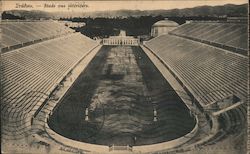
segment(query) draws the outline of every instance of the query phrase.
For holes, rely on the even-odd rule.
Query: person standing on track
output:
[[[134,145],[136,145],[136,140],[137,140],[136,136],[134,136],[133,141],[134,141]]]

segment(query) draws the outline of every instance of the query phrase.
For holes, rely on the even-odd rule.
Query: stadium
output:
[[[2,152],[19,153],[147,153],[167,154],[182,153],[188,154],[213,153],[246,153],[247,127],[247,112],[248,50],[248,23],[234,20],[222,21],[193,21],[179,25],[166,19],[153,26],[154,32],[154,37],[144,42],[135,37],[126,35],[126,31],[121,30],[119,36],[111,36],[102,39],[94,40],[68,27],[64,23],[52,20],[6,20],[1,22],[1,39],[0,43],[1,51],[1,139]],[[170,31],[167,27],[171,27]]]

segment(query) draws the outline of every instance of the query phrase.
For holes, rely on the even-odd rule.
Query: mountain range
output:
[[[234,16],[247,16],[248,14],[248,4],[237,5],[231,4],[225,4],[227,5],[217,6],[200,6],[192,8],[179,9],[163,10],[143,10],[145,11],[137,10],[125,10],[107,11],[85,12],[87,13],[67,12],[53,12],[35,11],[13,10],[5,11],[4,14],[9,14],[27,19],[53,18],[78,17],[90,17],[94,18],[98,17],[113,18],[117,17],[124,18],[132,16],[132,17],[149,16],[158,16],[160,15],[166,17],[177,16],[211,16],[218,17],[223,16],[221,17]],[[4,16],[3,14],[2,17]]]

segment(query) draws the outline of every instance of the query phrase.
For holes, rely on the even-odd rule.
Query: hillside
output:
[[[182,9],[162,10],[147,10],[143,11],[137,10],[128,10],[106,11],[100,11],[92,12],[80,13],[61,12],[51,13],[40,11],[27,11],[15,10],[5,11],[2,16],[3,19],[6,19],[8,16],[5,15],[11,14],[14,15],[18,17],[22,17],[26,19],[49,18],[71,17],[90,17],[94,18],[99,17],[110,17],[108,18],[118,17],[125,18],[130,16],[134,17],[145,16],[159,16],[159,15],[168,17],[175,16],[247,16],[248,12],[248,4],[237,5],[231,4],[225,4],[227,5],[219,6],[202,6],[191,8]]]

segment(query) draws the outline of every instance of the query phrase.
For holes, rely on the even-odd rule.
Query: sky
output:
[[[22,10],[38,10],[52,12],[90,12],[95,11],[118,10],[122,9],[137,10],[150,10],[165,9],[165,10],[178,8],[179,9],[186,8],[190,8],[198,6],[207,5],[212,6],[228,4],[237,4],[237,5],[241,4],[248,3],[248,0],[175,0],[155,1],[151,0],[143,1],[138,0],[136,1],[131,0],[115,1],[71,1],[33,1],[18,1],[2,0],[2,11],[15,9]]]

